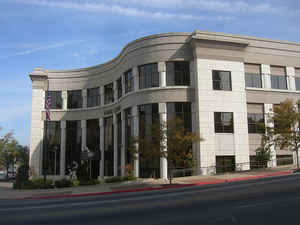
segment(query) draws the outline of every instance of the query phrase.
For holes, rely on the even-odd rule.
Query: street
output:
[[[300,204],[300,175],[288,175],[290,176],[272,177],[264,179],[220,184],[143,192],[115,194],[111,195],[65,198],[54,199],[26,200],[0,200],[0,224],[3,225],[24,224],[22,225],[33,224],[40,225],[53,224],[59,225],[74,224],[86,225],[93,224],[135,224],[139,225],[170,224],[195,224],[206,225],[247,224],[251,225],[264,224],[268,224],[295,225],[300,224],[300,216],[299,212]]]

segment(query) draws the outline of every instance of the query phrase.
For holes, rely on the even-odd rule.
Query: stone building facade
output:
[[[124,175],[125,167],[131,160],[127,150],[129,139],[142,133],[147,135],[147,126],[142,127],[141,123],[148,125],[156,119],[166,121],[170,115],[181,115],[188,129],[199,132],[205,140],[193,145],[193,155],[198,173],[214,173],[219,168],[233,164],[233,170],[248,170],[256,148],[260,146],[262,132],[256,124],[263,123],[269,126],[274,126],[264,117],[272,112],[273,106],[288,98],[295,100],[300,99],[300,44],[291,42],[252,37],[200,31],[196,30],[192,33],[170,33],[153,35],[138,39],[126,45],[119,55],[109,62],[88,68],[69,70],[51,70],[36,68],[30,75],[32,82],[32,110],[30,152],[30,163],[37,175],[42,175],[42,154],[44,146],[44,135],[48,136],[46,157],[49,161],[46,172],[55,178],[61,178],[68,174],[68,169],[74,161],[80,161],[81,151],[87,148],[94,152],[99,152],[101,159],[91,161],[89,165],[92,177],[117,176]],[[167,163],[165,159],[156,159],[152,166],[138,159],[134,160],[134,173],[138,178],[150,175],[147,169],[155,169],[160,177],[167,178]],[[284,150],[273,149],[270,166],[275,166],[279,158],[292,158],[292,153]],[[47,93],[51,96],[51,121],[45,122],[45,100]],[[44,131],[46,123],[48,132]]]

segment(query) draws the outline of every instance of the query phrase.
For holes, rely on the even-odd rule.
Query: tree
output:
[[[286,148],[296,153],[297,170],[299,170],[299,159],[298,155],[300,144],[300,132],[299,128],[300,124],[300,112],[299,114],[300,106],[300,99],[296,103],[296,108],[292,100],[286,99],[285,101],[281,102],[279,106],[274,106],[274,112],[271,118],[274,122],[274,128],[268,128],[267,133],[269,133],[269,136],[273,138],[275,145],[279,145],[281,149]]]
[[[258,164],[257,167],[260,168],[260,166],[266,167],[267,166],[267,162],[270,160],[271,152],[271,147],[275,144],[273,140],[273,135],[269,134],[271,133],[267,131],[262,137],[261,145],[260,147],[256,149],[256,160]]]
[[[17,142],[13,137],[13,133],[11,132],[10,132],[1,137],[0,140],[0,164],[5,167],[6,171],[6,177],[8,180],[8,175],[10,166],[14,164],[16,156],[16,151],[18,143]]]
[[[191,132],[187,130],[184,126],[184,121],[178,117],[174,117],[165,123],[161,123],[157,121],[152,124],[150,128],[151,132],[151,135],[140,134],[140,137],[135,138],[134,143],[131,149],[134,155],[138,154],[139,158],[151,160],[159,158],[166,158],[168,163],[169,177],[171,184],[172,178],[172,171],[175,167],[179,167],[190,168],[194,166],[194,162],[192,156],[192,143],[199,141],[203,141],[199,133],[195,132]],[[138,144],[138,148],[135,148],[135,144]]]

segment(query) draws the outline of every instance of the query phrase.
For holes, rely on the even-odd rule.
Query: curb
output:
[[[264,178],[276,176],[288,175],[292,173],[289,171],[284,171],[282,172],[275,172],[267,174],[254,176],[241,177],[239,178],[223,179],[211,181],[202,182],[198,182],[187,184],[168,185],[160,187],[139,188],[128,190],[113,191],[107,192],[86,193],[78,194],[71,194],[57,195],[45,196],[31,197],[19,198],[22,199],[47,199],[62,198],[79,197],[96,196],[107,195],[125,193],[139,192],[146,191],[150,191],[161,190],[178,188],[207,185],[212,184],[216,184],[234,182],[249,180],[259,179]]]

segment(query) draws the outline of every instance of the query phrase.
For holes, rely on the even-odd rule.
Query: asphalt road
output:
[[[221,184],[155,191],[146,192],[126,193],[102,196],[84,197],[78,197],[58,199],[30,200],[0,200],[0,225],[7,225],[19,224],[26,225],[42,225],[53,224],[57,225],[78,224],[82,225],[99,224],[103,225],[108,224],[148,225],[163,224],[163,225],[170,224],[174,225],[181,224],[188,225],[192,224],[203,225],[245,224],[254,225],[262,224],[283,225],[300,225],[300,175],[290,175],[288,176],[276,177],[264,179]]]

